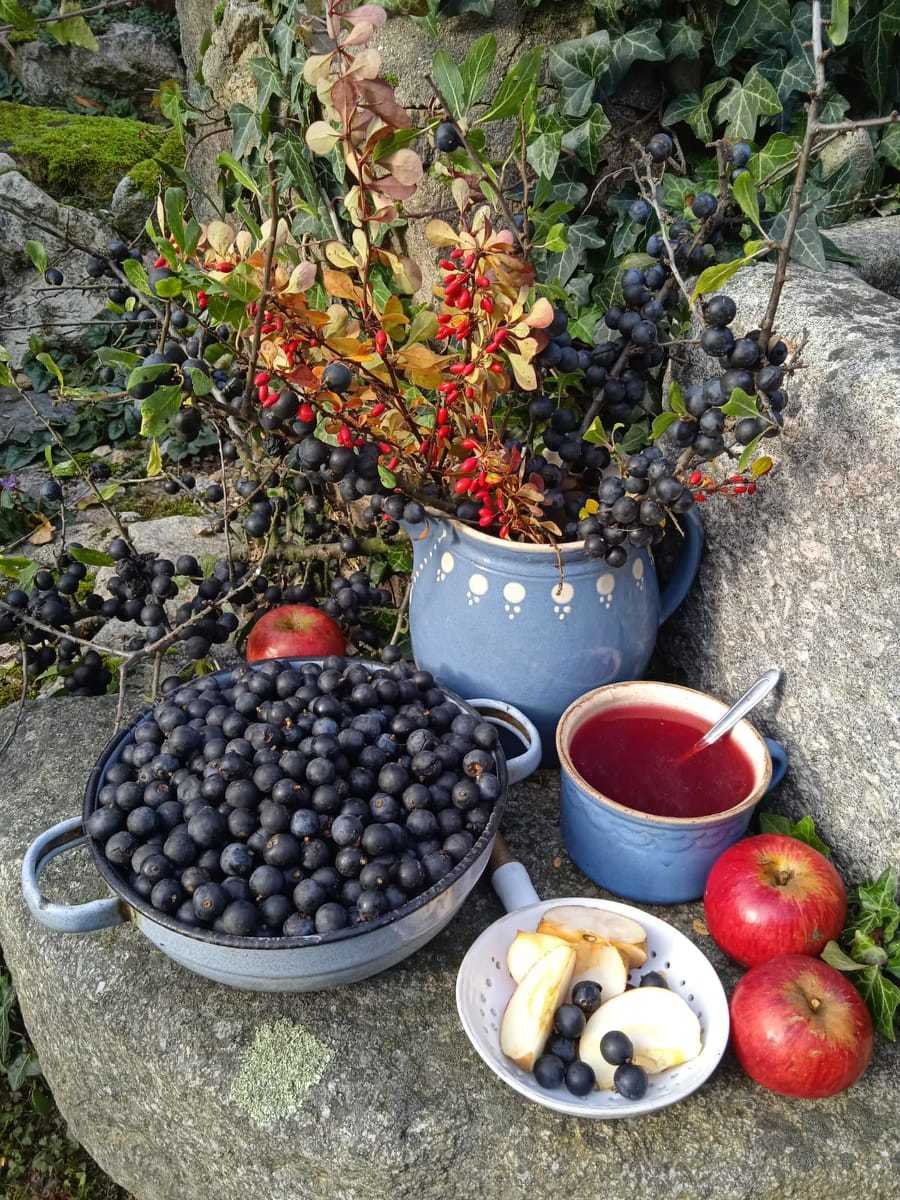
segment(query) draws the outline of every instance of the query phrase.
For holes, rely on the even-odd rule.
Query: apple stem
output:
[[[786,870],[776,872],[775,881],[778,886],[785,886],[789,883],[793,876],[793,872]]]
[[[817,1012],[821,1006],[821,1000],[817,997],[811,997],[809,1000],[809,1005],[813,1012]]]

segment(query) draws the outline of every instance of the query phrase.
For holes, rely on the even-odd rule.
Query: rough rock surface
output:
[[[708,503],[703,512],[708,542],[698,581],[686,603],[662,630],[659,649],[690,685],[733,699],[766,666],[781,665],[787,674],[780,699],[762,710],[761,725],[787,746],[793,762],[781,795],[792,814],[812,813],[822,835],[856,877],[868,876],[900,860],[900,824],[897,795],[898,745],[900,566],[900,514],[893,487],[900,474],[900,304],[841,267],[825,274],[792,270],[778,313],[778,329],[792,341],[807,335],[803,367],[790,384],[789,424],[771,452],[780,465],[751,503]],[[771,286],[771,266],[741,272],[726,288],[738,304],[737,330],[757,326]],[[691,364],[698,379],[709,367],[701,354]]]
[[[826,235],[846,253],[854,256],[859,261],[851,268],[871,286],[894,297],[900,298],[900,215],[885,217],[875,217],[828,229]]]
[[[97,37],[97,52],[74,46],[62,46],[41,41],[30,42],[19,47],[11,60],[30,103],[55,105],[62,103],[84,88],[95,88],[132,101],[140,114],[159,121],[159,111],[152,103],[155,93],[164,81],[174,79],[183,82],[184,72],[176,52],[155,30],[123,21],[112,23],[107,31]]]
[[[898,1120],[896,1048],[881,1044],[868,1074],[849,1094],[815,1104],[782,1099],[749,1083],[729,1056],[706,1087],[683,1103],[640,1120],[610,1123],[567,1119],[525,1102],[495,1079],[471,1048],[455,1014],[455,974],[466,947],[501,912],[493,894],[482,884],[447,930],[414,958],[378,978],[343,990],[303,996],[254,995],[230,991],[187,974],[160,954],[131,926],[86,937],[53,934],[32,923],[18,893],[22,852],[38,831],[78,811],[89,768],[111,732],[114,699],[44,701],[29,708],[4,764],[0,828],[0,937],[45,1074],[72,1132],[108,1172],[138,1200],[383,1200],[443,1200],[450,1195],[498,1200],[532,1194],[578,1200],[620,1195],[639,1200],[817,1200],[826,1194],[857,1200],[893,1190],[900,1160],[891,1132]],[[515,791],[505,825],[513,849],[522,856],[543,896],[596,895],[596,889],[567,862],[558,837],[556,778],[547,773]],[[89,860],[79,853],[51,868],[45,889],[54,899],[83,900],[102,894]],[[661,912],[704,947],[732,987],[738,974],[691,925],[698,909],[686,906]],[[0,715],[0,738],[13,717]]]
[[[43,242],[51,263],[73,278],[83,279],[88,257],[45,230],[49,228],[67,231],[71,239],[101,251],[108,237],[104,224],[93,215],[59,203],[20,173],[10,155],[0,154],[0,338],[17,366],[27,348],[29,336],[42,334],[56,345],[79,345],[83,332],[83,323],[96,317],[105,304],[103,293],[64,288],[50,289],[35,271],[24,249],[26,240],[37,238]]]

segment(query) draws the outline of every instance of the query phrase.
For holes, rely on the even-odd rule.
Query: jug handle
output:
[[[704,538],[703,527],[699,515],[692,509],[686,515],[684,523],[684,538],[674,572],[660,596],[660,625],[670,618],[685,599],[696,577],[702,557]]]

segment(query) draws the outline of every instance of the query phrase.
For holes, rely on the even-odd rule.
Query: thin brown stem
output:
[[[273,163],[269,161],[267,165],[269,184],[269,199],[271,227],[269,244],[267,248],[261,293],[259,297],[245,389],[242,404],[244,411],[248,410],[252,392],[268,297],[270,289],[279,223],[279,204],[277,179]]]
[[[0,749],[0,759],[4,755],[15,738],[22,718],[27,697],[28,687],[28,672],[27,653],[24,641],[21,648],[22,687],[17,709],[12,726]]]
[[[526,254],[526,245],[521,233],[516,226],[513,215],[504,197],[501,187],[495,187],[490,179],[490,173],[486,164],[474,147],[461,127],[455,123],[455,128],[462,144],[470,158],[475,162],[485,179],[490,181],[499,206],[523,254]],[[445,98],[432,77],[428,74],[427,79],[437,97],[450,119],[452,111]]]
[[[62,11],[46,17],[32,18],[32,24],[43,25],[55,23],[77,17],[82,17],[96,13],[134,6],[139,0],[103,0],[103,2],[90,6],[72,11]],[[10,24],[0,26],[0,36],[15,30],[17,26]]]

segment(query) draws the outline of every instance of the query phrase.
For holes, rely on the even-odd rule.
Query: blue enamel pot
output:
[[[533,773],[541,758],[538,733],[527,719],[504,702],[480,698],[467,703],[447,692],[460,711],[490,721],[523,746],[521,753],[509,758],[501,747],[495,751],[497,770],[504,791],[494,807],[487,826],[466,855],[443,879],[399,908],[375,920],[331,933],[296,937],[240,937],[185,924],[154,909],[105,858],[97,844],[85,834],[84,823],[96,807],[105,775],[134,735],[134,726],[117,734],[104,751],[87,784],[82,815],[57,824],[36,837],[24,855],[21,873],[23,898],[34,920],[57,932],[85,934],[131,922],[164,954],[194,973],[229,986],[246,990],[299,992],[326,989],[363,980],[401,962],[436,936],[454,917],[488,865],[509,786]],[[53,858],[84,845],[90,848],[95,867],[113,894],[107,898],[71,905],[51,901],[42,892],[41,875]],[[227,671],[215,676],[220,682],[229,680]]]
[[[666,683],[634,681],[599,688],[577,699],[562,716],[555,736],[561,769],[561,831],[567,852],[580,869],[600,886],[621,897],[644,902],[666,904],[697,900],[703,895],[708,874],[717,858],[745,834],[758,802],[783,779],[789,761],[781,744],[762,737],[745,718],[729,735],[753,766],[753,787],[747,796],[727,810],[694,818],[664,817],[637,811],[616,802],[586,781],[575,768],[571,756],[572,740],[583,723],[604,710],[641,705],[685,711],[711,725],[727,711],[728,706],[704,693]]]
[[[646,549],[630,549],[627,562],[617,570],[586,555],[581,542],[552,546],[509,542],[488,535],[431,512],[424,525],[409,528],[414,557],[410,606],[411,641],[416,662],[463,696],[496,695],[524,711],[538,728],[547,754],[552,757],[556,724],[573,699],[601,685],[642,676],[654,648],[659,627],[680,605],[694,581],[702,553],[702,526],[696,514],[688,514],[680,556],[671,580],[660,594],[652,556]]]

